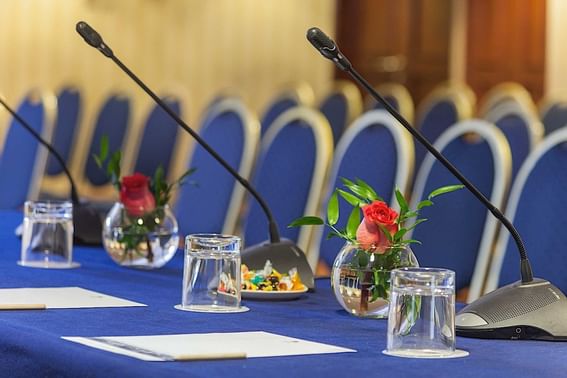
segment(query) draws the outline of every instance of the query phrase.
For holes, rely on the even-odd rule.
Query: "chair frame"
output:
[[[395,186],[405,193],[408,190],[411,178],[413,175],[414,159],[414,148],[412,136],[405,129],[401,128],[397,121],[385,110],[380,109],[368,111],[355,120],[346,130],[336,147],[328,182],[326,190],[326,195],[330,195],[334,189],[334,183],[338,175],[339,167],[353,140],[365,129],[375,124],[383,125],[391,134],[396,144],[398,166],[396,170]],[[307,255],[308,261],[314,272],[318,262],[320,253],[319,245],[325,231],[323,227],[317,227],[313,232],[312,240]],[[389,203],[396,207],[395,195],[394,191]]]
[[[494,125],[482,120],[464,120],[444,132],[435,143],[435,148],[442,152],[451,142],[460,137],[466,137],[479,136],[488,143],[493,155],[494,171],[494,178],[492,190],[489,200],[496,206],[500,208],[504,205],[510,182],[512,165],[510,148],[502,131]],[[470,285],[467,302],[471,302],[481,295],[487,271],[493,245],[498,229],[498,222],[487,209],[482,236]],[[428,178],[434,165],[437,161],[433,155],[427,155],[418,173],[411,199],[411,208],[415,208],[421,199]],[[410,240],[413,233],[413,229],[409,234]]]
[[[550,134],[544,140],[526,159],[518,172],[511,190],[505,215],[507,219],[513,222],[519,205],[519,201],[525,185],[531,173],[541,158],[550,150],[559,144],[567,142],[567,128],[563,128]],[[494,253],[493,253],[491,265],[484,289],[484,294],[496,289],[498,285],[500,274],[508,243],[510,240],[510,236],[508,232],[501,232],[497,241]]]
[[[487,115],[496,107],[501,103],[510,100],[521,105],[530,112],[537,115],[537,110],[530,94],[525,87],[518,83],[514,82],[504,82],[492,87],[483,97],[478,112],[479,117],[483,119],[487,119]]]
[[[260,153],[262,154],[269,149],[274,140],[282,129],[292,122],[297,121],[304,121],[313,131],[316,144],[316,156],[310,188],[303,214],[317,214],[321,205],[323,191],[328,175],[333,153],[333,144],[331,128],[325,116],[317,110],[304,106],[300,106],[288,110],[275,119],[273,123],[262,138]],[[303,251],[307,251],[309,245],[313,234],[311,226],[302,226],[299,232],[297,244]]]

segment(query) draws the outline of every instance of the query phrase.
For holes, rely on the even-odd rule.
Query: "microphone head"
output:
[[[306,37],[311,44],[325,57],[329,59],[336,58],[339,52],[336,43],[322,31],[318,27],[313,27],[308,29]]]
[[[76,25],[76,30],[83,38],[88,44],[95,48],[99,48],[103,42],[102,37],[92,28],[84,21],[79,21]]]

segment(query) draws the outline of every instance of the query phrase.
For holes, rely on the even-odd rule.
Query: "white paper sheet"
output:
[[[136,358],[147,361],[167,361],[168,359],[143,353],[147,350],[156,354],[170,356],[173,360],[177,356],[233,354],[238,353],[245,353],[247,358],[319,354],[352,352],[356,352],[356,350],[269,333],[261,331],[252,332],[185,334],[140,336],[102,337],[93,338],[81,337],[62,337],[63,339],[103,350]],[[112,346],[112,342],[118,342],[119,346]],[[135,348],[140,348],[142,353],[137,352]]]
[[[139,303],[108,295],[78,287],[57,287],[55,288],[24,288],[0,289],[0,304],[45,304],[48,309],[57,308],[85,308],[108,307],[118,307],[145,306],[145,304]]]

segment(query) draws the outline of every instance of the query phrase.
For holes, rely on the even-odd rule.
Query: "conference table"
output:
[[[250,312],[230,314],[213,314],[179,311],[173,307],[180,302],[183,271],[183,253],[180,249],[171,261],[159,270],[137,270],[116,266],[101,247],[74,247],[74,261],[81,263],[81,268],[61,270],[36,269],[19,266],[20,241],[14,234],[14,229],[22,220],[22,213],[15,211],[1,211],[0,216],[0,288],[77,286],[145,304],[148,307],[137,307],[0,311],[0,376],[56,377],[178,377],[334,377],[397,376],[438,377],[442,376],[481,377],[565,376],[567,372],[567,343],[530,341],[487,340],[457,338],[457,347],[470,353],[469,357],[452,359],[407,359],[382,355],[386,345],[387,320],[357,318],[345,312],[334,299],[328,279],[316,279],[316,291],[288,301],[263,301],[243,300],[243,304],[250,308]],[[149,362],[92,348],[65,340],[61,336],[114,336],[183,334],[244,331],[262,331],[354,349],[357,353],[346,353],[240,359],[215,361]]]

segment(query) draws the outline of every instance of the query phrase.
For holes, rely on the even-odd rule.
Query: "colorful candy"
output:
[[[302,290],[306,287],[302,283],[296,268],[292,268],[287,274],[283,274],[274,269],[270,260],[267,260],[263,270],[251,271],[246,265],[242,264],[241,271],[242,290],[273,291],[291,291]]]

